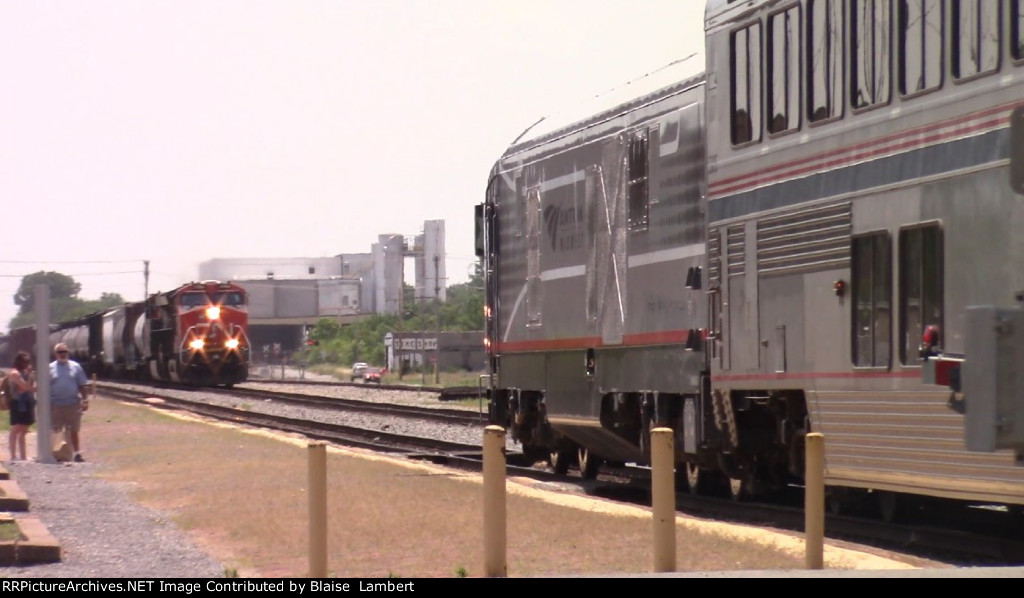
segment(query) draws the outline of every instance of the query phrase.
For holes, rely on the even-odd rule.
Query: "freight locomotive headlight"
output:
[[[204,341],[199,338],[195,338],[189,342],[189,347],[194,350],[202,350],[204,346]]]
[[[220,315],[220,306],[211,306],[206,308],[205,313],[209,320],[215,320],[219,319]]]
[[[239,341],[235,338],[230,338],[232,339],[227,340],[225,344],[225,347],[229,349],[237,349],[239,345]]]

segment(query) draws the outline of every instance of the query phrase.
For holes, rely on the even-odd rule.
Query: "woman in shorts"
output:
[[[8,374],[6,381],[8,385],[10,420],[9,448],[12,461],[26,460],[26,436],[29,429],[36,421],[36,402],[35,395],[37,388],[30,355],[27,351],[21,351],[16,356],[12,368]]]

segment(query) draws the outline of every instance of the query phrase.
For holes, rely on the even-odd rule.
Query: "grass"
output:
[[[23,537],[16,522],[12,520],[8,521],[0,521],[0,542],[9,542],[20,539]]]

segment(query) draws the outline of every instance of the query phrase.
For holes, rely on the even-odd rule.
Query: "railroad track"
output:
[[[372,402],[319,395],[240,387],[228,390],[220,389],[211,389],[207,391],[232,396],[246,396],[258,400],[271,400],[317,408],[374,413],[390,416],[426,419],[456,424],[470,425],[483,424],[485,419],[483,413],[460,409],[435,408]]]
[[[333,381],[317,380],[265,378],[251,375],[247,382],[265,384],[283,384],[299,386],[336,386],[367,388],[378,388],[387,390],[412,391],[436,393],[440,401],[453,401],[467,399],[480,399],[486,402],[486,390],[476,386],[465,386],[443,387],[394,384],[375,384],[369,385],[363,382],[348,382],[341,380]]]
[[[390,433],[383,431],[271,414],[250,409],[211,404],[200,399],[193,399],[165,394],[157,396],[155,392],[101,385],[100,389],[106,397],[162,408],[183,410],[199,415],[233,423],[297,434],[346,446],[362,448],[388,453],[400,453],[409,455],[427,452],[437,455],[476,455],[479,460],[480,446],[421,437]]]

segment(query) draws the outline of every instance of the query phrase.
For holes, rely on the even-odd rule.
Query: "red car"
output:
[[[373,383],[380,384],[383,371],[381,368],[371,367],[367,367],[364,373],[363,379],[365,383]]]

